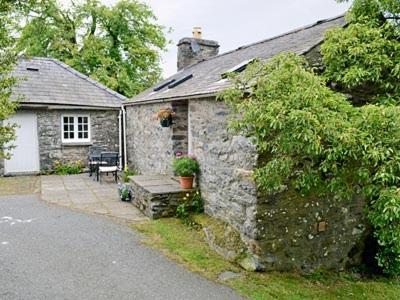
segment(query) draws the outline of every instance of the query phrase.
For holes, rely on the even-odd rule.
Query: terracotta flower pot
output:
[[[180,184],[183,189],[192,189],[193,187],[193,181],[194,177],[180,177]]]

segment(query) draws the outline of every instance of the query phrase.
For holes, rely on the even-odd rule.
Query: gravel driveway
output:
[[[140,235],[124,225],[96,215],[87,215],[60,207],[48,205],[38,200],[37,196],[9,196],[0,199],[0,299],[175,299],[241,299],[233,291],[226,287],[215,284],[195,274],[168,260],[158,252],[140,244]]]

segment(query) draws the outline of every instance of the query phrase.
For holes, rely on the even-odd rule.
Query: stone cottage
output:
[[[257,164],[258,154],[249,140],[245,137],[230,134],[227,129],[230,112],[224,103],[216,100],[216,94],[230,85],[224,75],[228,72],[240,72],[255,58],[266,60],[281,52],[288,51],[307,56],[314,64],[320,61],[319,47],[323,40],[324,31],[334,27],[345,25],[345,19],[340,16],[302,28],[219,55],[217,42],[203,39],[198,35],[192,38],[184,38],[178,44],[178,72],[124,104],[127,112],[127,150],[129,165],[145,175],[158,173],[171,175],[171,161],[177,151],[189,152],[197,157],[201,168],[199,183],[205,206],[206,213],[226,223],[237,231],[251,256],[251,260],[258,269],[309,272],[321,268],[339,270],[359,261],[360,255],[359,245],[364,239],[366,230],[362,215],[363,204],[361,200],[338,207],[333,204],[330,199],[301,199],[289,194],[271,196],[267,197],[260,194],[251,178],[251,172]],[[171,107],[176,113],[173,126],[166,128],[161,127],[159,122],[153,120],[152,115],[162,108]]]
[[[0,160],[0,175],[30,174],[52,169],[55,160],[70,162],[80,160],[86,163],[89,145],[102,145],[111,151],[119,151],[119,120],[121,105],[125,97],[109,89],[57,60],[48,58],[33,58],[29,59],[20,59],[13,74],[20,80],[13,92],[14,99],[20,99],[20,105],[17,112],[8,122],[19,124],[11,160]]]

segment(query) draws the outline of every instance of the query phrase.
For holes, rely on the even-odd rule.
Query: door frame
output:
[[[19,114],[26,115],[32,115],[34,118],[34,122],[35,124],[33,128],[34,128],[34,136],[36,136],[36,145],[32,145],[36,147],[37,151],[37,155],[35,155],[36,157],[32,156],[36,161],[37,170],[27,171],[20,171],[16,172],[10,171],[7,170],[7,163],[9,160],[4,159],[3,170],[4,168],[4,175],[6,176],[19,175],[36,175],[40,173],[40,154],[38,124],[38,120],[37,113],[33,111],[29,111],[19,110],[11,117],[15,117]],[[18,146],[14,140],[14,142],[16,147]],[[8,120],[7,120],[3,122],[8,122]],[[20,126],[20,123],[16,125]]]

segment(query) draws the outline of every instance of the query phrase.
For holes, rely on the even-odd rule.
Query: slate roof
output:
[[[21,103],[26,104],[36,104],[59,105],[115,108],[120,107],[123,101],[127,100],[127,98],[117,93],[73,69],[67,65],[55,59],[49,58],[35,58],[27,59],[21,58],[18,62],[13,74],[21,80],[13,90],[13,96],[23,96]]]
[[[127,102],[126,104],[133,104],[136,102],[150,102],[154,101],[183,99],[190,97],[213,95],[229,86],[229,81],[225,80],[221,80],[221,74],[225,73],[232,68],[245,61],[257,58],[265,60],[274,56],[282,52],[288,51],[300,54],[304,54],[323,41],[323,35],[326,30],[335,27],[343,27],[346,23],[343,15],[337,17],[325,20],[319,21],[311,25],[297,29],[287,33],[252,44],[238,48],[238,49],[213,57],[188,67],[159,83],[155,87],[160,86],[165,83],[174,79],[178,80],[188,75],[193,74],[192,78],[177,86],[171,89],[165,87],[157,92],[153,91],[154,87],[148,89]]]

